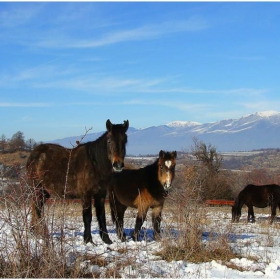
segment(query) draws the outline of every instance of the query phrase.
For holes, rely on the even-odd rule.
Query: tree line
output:
[[[33,150],[36,146],[42,143],[43,142],[38,143],[33,139],[31,139],[25,140],[24,133],[20,131],[18,131],[9,139],[4,135],[6,134],[2,134],[0,140],[0,152],[3,153],[18,151],[18,150],[21,151],[26,150],[24,151],[29,151]]]

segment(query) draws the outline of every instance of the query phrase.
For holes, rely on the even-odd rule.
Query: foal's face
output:
[[[120,124],[115,125],[111,124],[110,120],[107,120],[106,124],[107,132],[107,147],[108,157],[112,164],[113,171],[116,172],[121,172],[124,166],[124,158],[126,153],[126,149],[127,137],[126,132],[129,126],[129,122],[128,121],[124,121],[124,125]]]
[[[175,170],[177,153],[176,151],[172,152],[168,152],[160,151],[159,155],[158,168],[158,178],[164,188],[165,191],[169,191],[168,190],[171,186],[173,180],[175,176]]]

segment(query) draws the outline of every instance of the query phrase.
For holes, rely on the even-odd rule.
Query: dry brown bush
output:
[[[204,179],[200,174],[201,170],[197,166],[193,166],[186,169],[185,173],[181,175],[186,176],[184,180],[176,178],[175,186],[170,194],[169,203],[167,203],[164,211],[168,211],[171,215],[172,224],[178,224],[178,235],[175,242],[171,241],[175,238],[170,235],[170,242],[164,242],[163,249],[157,254],[165,260],[169,261],[176,260],[183,260],[197,263],[210,261],[214,259],[217,260],[227,261],[232,258],[236,257],[236,255],[230,247],[228,242],[226,233],[220,236],[218,241],[214,247],[208,246],[202,241],[203,227],[207,222],[206,215],[207,209],[203,201],[205,197],[205,185],[203,185]],[[227,179],[219,177],[217,181],[221,184]],[[179,182],[184,184],[176,185]]]

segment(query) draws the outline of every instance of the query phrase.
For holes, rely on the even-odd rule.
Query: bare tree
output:
[[[5,135],[3,134],[2,133],[0,140],[0,149],[3,153],[5,151],[7,143],[7,139]]]
[[[28,150],[32,151],[37,145],[37,144],[35,140],[30,138],[31,139],[28,139],[25,143],[26,146]]]
[[[200,192],[199,196],[203,199],[228,199],[232,198],[232,192],[226,176],[222,173],[219,172],[222,164],[223,159],[222,155],[218,153],[215,147],[210,144],[208,146],[203,142],[194,137],[193,140],[195,145],[191,149],[193,154],[197,160],[199,164],[195,170],[196,180],[200,182],[200,188],[197,188]]]
[[[199,161],[206,167],[211,174],[214,174],[218,172],[222,164],[223,159],[222,155],[218,153],[215,147],[210,144],[207,146],[204,142],[200,141],[195,137],[193,137],[194,147],[191,148],[193,154],[196,158]]]
[[[10,147],[15,150],[17,150],[24,149],[25,147],[24,135],[23,132],[19,131],[13,135],[10,141]]]

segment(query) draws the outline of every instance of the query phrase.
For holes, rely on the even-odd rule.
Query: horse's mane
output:
[[[148,170],[157,169],[159,158],[157,158],[154,162],[150,164],[145,166],[146,167],[141,167]]]
[[[104,134],[94,141],[91,141],[84,144],[86,148],[88,155],[93,166],[103,173],[107,173],[110,169],[111,168],[111,164],[107,156],[103,156],[105,154],[107,155],[107,141],[106,136],[108,132],[105,132]]]

